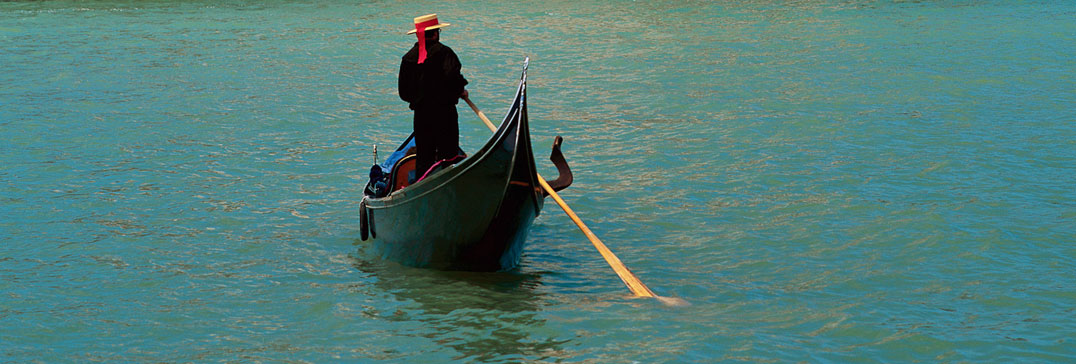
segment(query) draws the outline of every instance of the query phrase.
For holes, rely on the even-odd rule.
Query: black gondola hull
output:
[[[376,251],[384,258],[409,266],[451,270],[488,271],[509,270],[519,263],[528,231],[544,205],[544,196],[538,184],[527,121],[524,72],[514,103],[498,130],[482,149],[459,163],[434,173],[421,181],[381,198],[366,198],[362,204]]]

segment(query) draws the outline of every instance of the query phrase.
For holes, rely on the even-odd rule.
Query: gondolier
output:
[[[464,87],[469,82],[461,75],[461,64],[457,55],[448,47],[442,44],[439,39],[440,29],[451,24],[439,22],[435,13],[414,18],[414,28],[406,34],[417,34],[417,42],[402,58],[399,75],[398,87],[399,97],[409,103],[409,108],[414,111],[413,124],[417,155],[415,178],[421,177],[437,161],[455,158],[459,151],[459,139],[458,116],[456,108],[459,98],[468,96]]]

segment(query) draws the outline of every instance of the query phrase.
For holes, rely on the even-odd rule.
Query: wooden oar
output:
[[[657,296],[635,275],[624,265],[621,261],[583,222],[578,216],[556,192],[552,189],[541,175],[537,175],[538,182],[541,186],[557,203],[587,237],[633,294],[640,297],[649,297],[657,299],[666,305],[675,306],[681,306],[688,305],[687,301],[677,298]],[[485,115],[466,95],[463,99],[492,132],[496,132],[496,128],[493,124]]]

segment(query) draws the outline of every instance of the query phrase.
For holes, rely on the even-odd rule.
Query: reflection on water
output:
[[[546,322],[540,315],[542,296],[536,289],[541,283],[541,275],[512,272],[477,272],[443,271],[408,267],[377,258],[375,254],[365,254],[365,246],[360,245],[358,254],[352,257],[354,268],[375,278],[374,284],[379,291],[389,293],[396,299],[408,303],[387,318],[394,321],[419,321],[422,328],[407,335],[429,339],[440,345],[455,350],[454,360],[465,359],[482,362],[517,361],[521,358],[564,356],[560,346],[566,342],[549,337],[537,340],[536,332],[542,332]]]

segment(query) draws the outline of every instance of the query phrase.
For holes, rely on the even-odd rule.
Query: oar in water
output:
[[[681,306],[688,305],[687,301],[677,298],[658,296],[652,291],[620,261],[618,257],[588,228],[578,216],[552,188],[541,175],[537,175],[537,179],[542,188],[551,196],[587,237],[633,294],[640,297],[649,297],[657,299],[666,305],[675,306]],[[496,132],[496,128],[493,124],[477,106],[467,97],[462,98],[479,117],[491,131]]]

